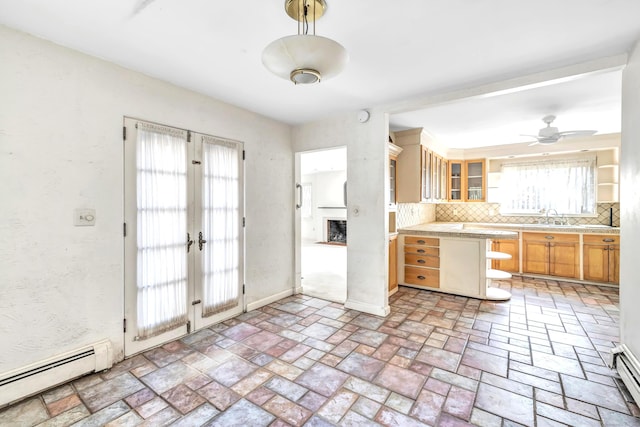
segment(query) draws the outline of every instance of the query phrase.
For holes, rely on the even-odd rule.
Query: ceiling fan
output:
[[[559,132],[557,127],[552,127],[551,124],[557,117],[553,115],[546,115],[542,120],[547,126],[540,129],[538,135],[521,135],[532,137],[537,140],[528,146],[539,144],[552,144],[557,142],[563,138],[586,136],[590,136],[596,133],[596,130],[579,130]]]

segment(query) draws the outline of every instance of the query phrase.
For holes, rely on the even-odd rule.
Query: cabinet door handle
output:
[[[425,280],[427,278],[424,276],[420,275],[416,277],[418,278],[417,279],[421,280]]]
[[[605,238],[601,240],[604,242],[608,242],[607,243],[613,242],[616,240],[612,238]]]
[[[427,242],[423,240],[418,240],[417,243],[421,244],[425,244]]]
[[[420,253],[425,253],[427,252],[423,249],[417,249],[417,252]]]
[[[545,235],[545,239],[554,239],[554,236],[547,235],[546,237]]]
[[[423,264],[427,262],[423,259],[418,259],[417,262],[421,264]]]

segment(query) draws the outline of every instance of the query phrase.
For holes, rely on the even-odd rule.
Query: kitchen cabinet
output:
[[[391,235],[389,238],[389,275],[388,286],[389,296],[396,292],[398,288],[397,267],[397,235]]]
[[[493,231],[485,230],[487,234],[479,234],[474,230],[470,232],[456,229],[448,232],[437,226],[432,226],[438,237],[421,233],[428,233],[432,228],[428,223],[400,230],[398,250],[404,265],[398,271],[398,280],[401,285],[431,290],[474,298],[494,300],[506,300],[512,297],[510,293],[491,285],[493,278],[506,279],[511,277],[510,273],[489,269],[490,239],[487,235],[493,235]],[[515,232],[499,232],[495,234],[506,239],[518,236]],[[414,227],[416,234],[406,234]],[[501,277],[494,277],[496,273]]]
[[[617,235],[583,235],[583,276],[584,280],[618,284],[619,282],[619,249],[620,237]]]
[[[391,142],[388,144],[389,154],[389,204],[394,206],[397,202],[397,162],[399,154],[404,150]]]
[[[476,160],[468,160],[464,161],[456,160],[449,160],[449,186],[448,201],[475,202],[484,202],[486,198],[486,162],[483,158]]]
[[[496,259],[492,260],[492,268],[498,270],[506,271],[512,273],[519,273],[519,239],[512,240],[492,240],[492,251],[503,253],[510,255],[512,259]]]
[[[579,266],[580,262],[580,240],[578,234],[542,233],[536,233],[524,232],[522,236],[523,262],[522,271],[525,273],[548,275],[571,278],[580,278]]]
[[[404,282],[407,284],[429,288],[440,288],[440,263],[439,240],[438,238],[416,236],[406,236],[404,239]]]
[[[427,147],[428,138],[422,134],[422,128],[394,132],[395,143],[402,148],[402,152],[398,155],[396,165],[397,188],[396,199],[398,203],[416,203],[430,201],[442,201],[447,200],[447,160]]]

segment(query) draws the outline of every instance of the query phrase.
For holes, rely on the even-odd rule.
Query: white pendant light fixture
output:
[[[285,9],[288,15],[298,22],[298,34],[281,38],[270,43],[264,50],[262,56],[262,62],[269,71],[282,78],[289,79],[296,84],[305,84],[318,83],[323,79],[330,78],[340,73],[348,61],[348,54],[342,45],[328,38],[315,35],[315,21],[324,15],[327,3],[323,0],[285,0]],[[312,34],[309,34],[309,26],[312,26]]]

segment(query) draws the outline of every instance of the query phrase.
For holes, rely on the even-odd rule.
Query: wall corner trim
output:
[[[294,289],[288,289],[277,293],[265,298],[247,304],[246,311],[251,311],[262,307],[271,303],[279,300],[285,298],[294,294]]]
[[[389,305],[387,305],[382,307],[367,303],[351,300],[348,299],[344,304],[345,308],[351,309],[371,314],[378,316],[386,317],[390,313],[390,309]]]

